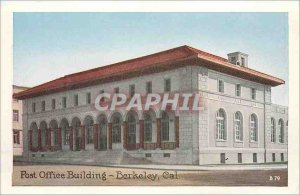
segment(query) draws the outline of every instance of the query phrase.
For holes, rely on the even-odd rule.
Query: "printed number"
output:
[[[270,179],[268,180],[273,181],[279,181],[280,180],[280,176],[270,176]]]

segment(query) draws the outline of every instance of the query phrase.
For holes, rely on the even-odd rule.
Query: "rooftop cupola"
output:
[[[231,63],[239,66],[248,67],[248,54],[247,54],[240,52],[235,52],[227,54],[228,56],[228,61]]]

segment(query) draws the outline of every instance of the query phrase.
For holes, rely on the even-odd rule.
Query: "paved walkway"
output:
[[[116,167],[132,168],[151,169],[174,170],[181,170],[185,171],[190,170],[208,171],[211,170],[272,170],[285,169],[287,168],[287,164],[252,164],[232,165],[203,165],[199,166],[189,165],[160,165],[149,164],[145,165],[111,165],[109,166]]]

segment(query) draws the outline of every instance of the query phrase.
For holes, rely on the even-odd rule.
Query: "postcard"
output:
[[[298,114],[298,78],[297,64],[299,47],[299,14],[299,9],[292,6],[300,2],[264,2],[263,9],[256,11],[252,6],[254,2],[222,2],[225,8],[214,12],[212,8],[217,2],[94,2],[17,2],[3,1],[2,12],[3,27],[1,33],[8,37],[2,45],[11,50],[2,51],[1,56],[11,66],[5,67],[1,61],[1,73],[8,82],[1,82],[1,101],[6,98],[8,103],[1,112],[7,107],[13,118],[0,120],[7,126],[1,130],[1,155],[7,162],[1,164],[3,194],[28,193],[32,194],[55,193],[71,194],[126,193],[223,193],[248,194],[249,190],[259,186],[264,193],[296,194],[299,189],[299,149]],[[236,5],[234,12],[230,12],[230,5]],[[293,36],[298,42],[290,42]]]

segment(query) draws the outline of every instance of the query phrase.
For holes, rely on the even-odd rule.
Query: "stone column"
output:
[[[60,147],[58,147],[60,151],[62,148],[62,137],[61,128],[56,129],[58,130],[58,135],[57,133],[58,139],[58,146]]]
[[[179,116],[176,116],[175,119],[175,147],[178,148],[179,148]]]
[[[34,131],[30,130],[27,132],[29,132],[28,137],[29,137],[28,141],[29,139],[29,150],[32,151],[33,151],[32,138],[32,132]]]
[[[73,129],[71,126],[69,129],[69,144],[71,152],[73,149],[73,138],[74,140],[73,135]]]
[[[140,148],[142,148],[143,150],[144,146],[144,120],[140,120],[139,122],[140,134]]]
[[[81,143],[82,147],[81,145],[81,149],[85,150],[85,126],[83,126],[85,125],[81,126],[81,135],[82,133],[81,137],[82,135]]]
[[[51,128],[48,128],[47,131],[46,135],[47,133],[47,149],[50,150],[51,150]]]
[[[126,149],[127,149],[128,137],[128,125],[127,121],[124,121],[123,124],[123,148]]]
[[[98,148],[98,134],[99,124],[94,124],[94,149],[97,150]]]
[[[109,149],[112,149],[112,123],[108,123],[109,130],[108,128],[109,132],[108,131],[109,134],[109,141],[108,139],[109,143]]]
[[[157,124],[156,122],[157,126],[157,139],[156,148],[161,148],[161,118],[157,118]]]
[[[41,133],[41,129],[38,129],[38,150],[41,151],[42,149],[42,144]]]

